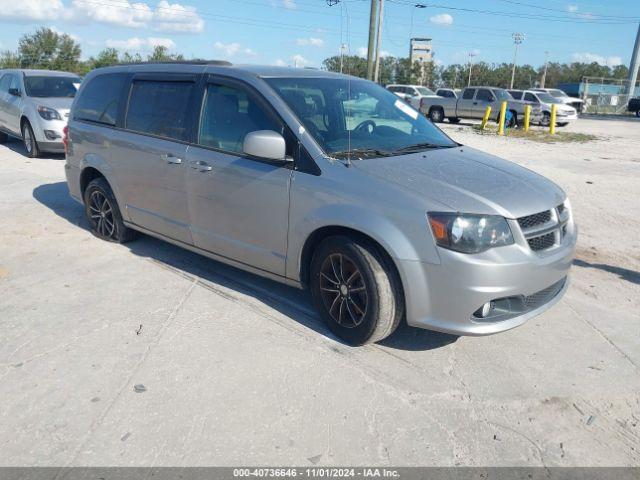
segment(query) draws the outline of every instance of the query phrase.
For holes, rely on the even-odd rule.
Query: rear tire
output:
[[[429,119],[434,123],[439,123],[443,121],[444,119],[444,112],[441,108],[437,107],[433,107],[429,110],[428,115]]]
[[[136,238],[137,232],[125,226],[116,200],[111,188],[108,183],[102,176],[91,181],[87,186],[84,193],[84,197],[85,213],[90,224],[92,233],[97,237],[103,240],[119,243],[126,243]]]
[[[331,331],[348,344],[355,345],[377,342],[392,334],[397,327],[404,314],[404,302],[400,282],[395,271],[378,249],[367,242],[356,240],[346,236],[335,236],[322,241],[315,253],[311,263],[310,290],[317,309]]]
[[[637,110],[635,113],[636,118],[637,117],[640,117],[640,110]]]
[[[0,144],[3,144],[7,142],[8,140],[8,135],[2,132],[0,132]]]
[[[37,158],[40,154],[40,150],[37,142],[32,128],[28,120],[25,120],[22,125],[22,137],[27,154],[28,158]]]

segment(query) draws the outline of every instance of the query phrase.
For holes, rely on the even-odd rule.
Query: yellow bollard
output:
[[[557,104],[552,104],[551,110],[550,123],[550,129],[549,131],[551,135],[555,134],[556,121],[557,109]]]
[[[525,105],[524,112],[524,124],[523,128],[525,132],[529,132],[530,120],[531,106],[529,105]]]
[[[491,113],[491,106],[487,106],[486,109],[485,113],[483,117],[481,125],[481,129],[484,130],[489,120]]]
[[[507,102],[504,100],[501,104],[499,119],[499,124],[498,135],[504,135],[504,130],[506,114]]]

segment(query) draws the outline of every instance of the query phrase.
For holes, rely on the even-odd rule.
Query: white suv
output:
[[[41,70],[0,70],[0,143],[5,143],[10,135],[23,140],[29,157],[36,157],[43,151],[63,153],[63,130],[67,123],[70,108],[81,81],[80,77],[72,73]]]

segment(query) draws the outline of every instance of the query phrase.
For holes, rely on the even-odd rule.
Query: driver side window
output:
[[[263,108],[259,102],[244,89],[233,86],[210,84],[206,88],[205,100],[203,106],[200,124],[198,142],[201,145],[209,146],[229,152],[242,154],[245,135],[251,132],[261,130],[271,130],[282,134],[282,126],[267,112]]]

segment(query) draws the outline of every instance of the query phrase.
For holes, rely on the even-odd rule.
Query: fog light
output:
[[[61,137],[58,133],[52,130],[44,130],[45,137],[49,140],[54,140]]]
[[[493,309],[494,308],[493,301],[491,301],[486,303],[474,313],[474,316],[478,318],[485,318],[489,316]]]

